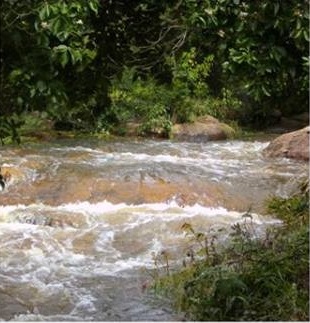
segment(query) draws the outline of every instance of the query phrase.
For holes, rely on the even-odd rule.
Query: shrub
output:
[[[18,130],[22,124],[23,123],[20,118],[17,114],[14,114],[10,116],[0,116],[0,141],[1,145],[3,145],[7,142],[14,142],[19,144],[20,142],[20,136],[18,132]]]
[[[193,122],[198,116],[209,115],[224,120],[230,119],[231,120],[235,119],[241,106],[239,101],[235,99],[231,92],[224,88],[221,98],[216,98],[210,95],[205,80],[212,65],[213,57],[208,55],[200,64],[196,58],[196,54],[194,48],[188,52],[185,52],[177,62],[174,58],[167,61],[172,66],[173,74],[172,81],[168,84],[161,84],[153,78],[149,77],[144,79],[136,74],[134,69],[125,68],[120,78],[115,78],[112,82],[109,93],[111,104],[101,116],[100,127],[107,130],[123,127],[130,121],[137,121],[141,123],[139,130],[141,134],[158,133],[168,136],[171,128],[172,123],[176,123]]]
[[[111,106],[107,110],[102,116],[103,126],[112,128],[116,125],[124,125],[130,121],[136,121],[141,123],[140,130],[142,134],[162,131],[165,135],[169,135],[170,125],[170,119],[169,112],[172,101],[172,95],[165,86],[157,84],[157,82],[152,78],[150,78],[143,80],[135,75],[135,70],[126,68],[123,73],[120,79],[114,79],[111,86],[109,94],[111,102]]]

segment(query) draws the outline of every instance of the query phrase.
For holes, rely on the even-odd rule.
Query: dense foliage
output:
[[[280,198],[273,198],[269,203],[269,210],[284,221],[283,225],[269,229],[264,235],[259,234],[252,223],[250,213],[245,214],[244,222],[233,226],[228,245],[220,247],[218,239],[223,232],[208,234],[195,232],[190,224],[184,224],[182,228],[191,234],[198,246],[193,253],[193,245],[188,255],[190,260],[186,262],[186,268],[176,273],[160,277],[155,280],[155,288],[160,291],[164,291],[175,300],[175,305],[187,314],[187,318],[191,320],[214,321],[309,321],[309,187],[307,183],[300,192],[286,199]],[[161,262],[168,264],[167,257]]]
[[[114,89],[126,68],[134,68],[134,78],[140,78],[140,86],[146,86],[146,91],[170,91],[175,92],[170,95],[177,104],[163,104],[157,101],[154,108],[162,119],[164,129],[169,122],[191,120],[202,111],[196,107],[206,100],[212,105],[214,114],[253,123],[268,123],[268,116],[275,108],[285,113],[306,111],[308,106],[308,73],[309,13],[307,0],[279,1],[199,0],[173,0],[167,1],[145,0],[135,1],[63,0],[23,0],[2,0],[1,5],[1,92],[0,139],[12,133],[15,138],[21,116],[33,111],[45,111],[44,115],[53,120],[56,128],[96,131],[102,126],[110,126],[111,114],[120,113],[116,118],[121,120],[124,112],[111,106],[111,79]],[[239,113],[227,113],[227,93],[231,101],[243,106]],[[153,116],[143,115],[142,120],[153,120]],[[144,113],[155,114],[150,106]],[[135,95],[135,88],[129,90]]]

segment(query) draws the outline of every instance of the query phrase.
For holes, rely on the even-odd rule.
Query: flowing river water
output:
[[[4,191],[0,193],[0,319],[19,321],[171,321],[180,320],[181,316],[174,311],[168,301],[158,298],[145,288],[151,281],[150,273],[154,268],[154,256],[164,250],[168,253],[172,268],[181,261],[189,239],[181,229],[183,223],[189,223],[197,230],[207,232],[220,227],[229,228],[237,222],[245,221],[242,216],[250,207],[254,225],[261,230],[280,221],[265,213],[264,200],[272,194],[284,195],[288,193],[297,178],[307,172],[305,164],[287,159],[267,159],[262,156],[262,150],[269,143],[265,141],[230,141],[203,143],[192,143],[146,140],[116,141],[107,142],[96,140],[60,140],[50,143],[26,145],[22,147],[2,147],[0,151],[0,167],[12,175]]]

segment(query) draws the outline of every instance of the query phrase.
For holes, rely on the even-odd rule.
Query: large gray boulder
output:
[[[284,134],[278,137],[274,140],[264,149],[263,154],[267,157],[284,157],[297,159],[302,160],[309,160],[309,136],[310,126],[305,127],[305,128],[295,131]]]
[[[192,123],[176,124],[172,127],[172,138],[178,140],[196,142],[205,142],[215,140],[224,140],[233,137],[235,133],[234,129],[226,124],[221,122],[215,118],[210,116],[206,116],[200,118],[196,121]]]

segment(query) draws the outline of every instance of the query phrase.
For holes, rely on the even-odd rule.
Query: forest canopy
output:
[[[154,120],[165,125],[175,121],[189,121],[197,115],[212,111],[215,116],[233,119],[251,124],[268,123],[268,116],[276,109],[287,115],[308,110],[309,28],[308,0],[291,1],[189,0],[172,0],[166,1],[150,0],[134,1],[116,0],[22,0],[2,0],[1,5],[1,79],[0,138],[17,134],[16,130],[25,114],[35,111],[39,111],[61,128],[91,131],[110,127],[130,118],[143,118],[148,122]],[[145,102],[135,100],[141,91],[145,94]]]

